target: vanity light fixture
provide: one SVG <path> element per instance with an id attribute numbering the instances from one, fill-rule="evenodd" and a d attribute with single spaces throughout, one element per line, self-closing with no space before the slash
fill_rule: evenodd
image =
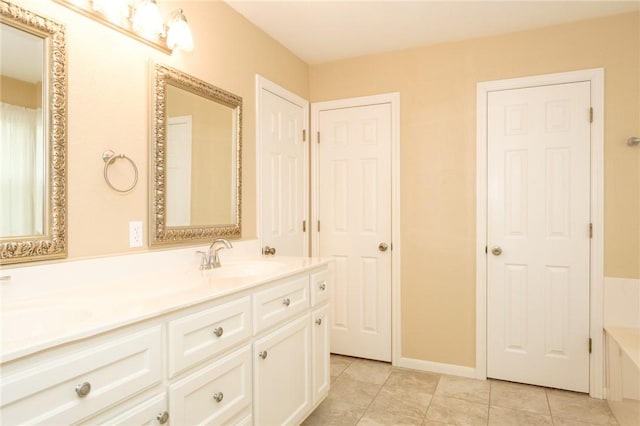
<path id="1" fill-rule="evenodd" d="M 173 50 L 177 48 L 182 50 L 189 51 L 193 51 L 193 37 L 182 9 L 178 9 L 170 14 L 167 21 L 167 35 L 166 42 L 169 49 Z"/>
<path id="2" fill-rule="evenodd" d="M 154 39 L 163 34 L 164 32 L 163 20 L 155 0 L 142 0 L 135 9 L 132 24 L 133 30 L 147 39 Z"/>
<path id="3" fill-rule="evenodd" d="M 110 21 L 118 25 L 122 25 L 129 17 L 130 12 L 127 0 L 93 0 L 92 3 L 93 9 L 106 17 Z"/>
<path id="4" fill-rule="evenodd" d="M 177 49 L 188 51 L 193 50 L 193 37 L 182 9 L 174 10 L 163 22 L 156 0 L 52 0 L 94 20 L 159 50 L 168 54 Z"/>

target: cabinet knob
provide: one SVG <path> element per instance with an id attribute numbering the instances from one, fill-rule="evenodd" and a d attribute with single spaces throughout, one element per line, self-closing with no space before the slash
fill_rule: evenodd
<path id="1" fill-rule="evenodd" d="M 169 418 L 169 413 L 166 411 L 159 413 L 156 418 L 160 424 L 166 424 Z"/>
<path id="2" fill-rule="evenodd" d="M 224 396 L 222 392 L 218 392 L 213 395 L 213 399 L 217 402 L 219 403 L 223 400 Z"/>
<path id="3" fill-rule="evenodd" d="M 269 353 L 265 350 L 259 353 L 259 357 L 264 360 L 265 359 L 267 358 L 268 354 Z"/>
<path id="4" fill-rule="evenodd" d="M 326 284 L 327 283 L 323 282 L 319 285 L 319 287 L 321 291 L 325 291 L 326 289 Z"/>
<path id="5" fill-rule="evenodd" d="M 321 325 L 322 323 L 322 318 L 317 318 L 315 322 L 317 325 Z"/>
<path id="6" fill-rule="evenodd" d="M 290 304 L 291 303 L 290 298 L 286 298 L 283 300 L 283 304 L 288 307 Z"/>
<path id="7" fill-rule="evenodd" d="M 88 382 L 84 382 L 80 384 L 78 384 L 75 388 L 75 392 L 77 393 L 78 397 L 85 397 L 90 393 L 91 389 L 91 384 Z"/>
<path id="8" fill-rule="evenodd" d="M 220 337 L 222 336 L 224 331 L 222 327 L 216 327 L 213 332 L 216 335 L 214 336 Z"/>

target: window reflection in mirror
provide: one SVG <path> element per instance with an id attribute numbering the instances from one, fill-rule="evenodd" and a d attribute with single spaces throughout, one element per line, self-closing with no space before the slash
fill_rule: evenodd
<path id="1" fill-rule="evenodd" d="M 43 88 L 45 48 L 44 39 L 3 23 L 0 27 L 0 205 L 0 238 L 31 236 L 42 236 L 45 232 L 46 221 L 45 206 L 46 189 L 45 175 L 46 163 L 45 125 L 42 105 L 46 103 Z"/>
<path id="2" fill-rule="evenodd" d="M 171 227 L 178 226 L 207 226 L 213 224 L 229 224 L 235 220 L 236 175 L 235 177 L 236 151 L 235 140 L 236 130 L 235 109 L 168 83 L 167 88 L 167 190 L 166 225 Z"/>

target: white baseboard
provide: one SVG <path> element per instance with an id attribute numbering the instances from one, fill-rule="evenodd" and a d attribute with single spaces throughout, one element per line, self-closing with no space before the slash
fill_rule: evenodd
<path id="1" fill-rule="evenodd" d="M 435 373 L 452 375 L 470 378 L 475 378 L 475 368 L 471 367 L 449 364 L 440 363 L 404 357 L 400 357 L 394 364 L 394 366 Z"/>

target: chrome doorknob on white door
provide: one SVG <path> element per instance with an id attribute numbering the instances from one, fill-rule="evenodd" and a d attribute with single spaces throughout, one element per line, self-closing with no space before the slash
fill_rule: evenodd
<path id="1" fill-rule="evenodd" d="M 276 253 L 276 249 L 273 247 L 265 246 L 263 249 L 263 254 L 266 255 L 275 255 Z"/>
<path id="2" fill-rule="evenodd" d="M 379 251 L 383 252 L 387 251 L 388 247 L 387 243 L 381 242 L 378 247 Z"/>
<path id="3" fill-rule="evenodd" d="M 491 250 L 491 251 L 493 255 L 498 256 L 502 254 L 502 250 L 500 246 L 494 246 Z"/>

